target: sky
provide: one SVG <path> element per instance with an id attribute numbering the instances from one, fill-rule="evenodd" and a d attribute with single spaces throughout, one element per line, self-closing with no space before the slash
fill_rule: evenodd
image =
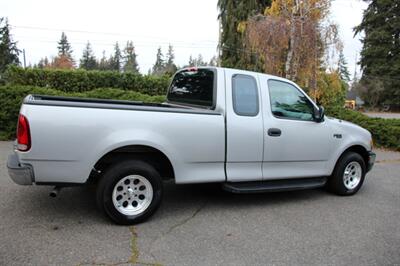
<path id="1" fill-rule="evenodd" d="M 182 66 L 186 64 L 191 55 L 195 57 L 200 53 L 207 62 L 212 56 L 217 55 L 218 36 L 219 26 L 217 18 L 217 0 L 204 0 L 200 1 L 190 0 L 116 0 L 112 1 L 98 0 L 71 0 L 67 1 L 51 0 L 0 0 L 0 16 L 8 17 L 14 40 L 18 42 L 18 48 L 25 51 L 27 65 L 37 63 L 41 58 L 55 56 L 57 52 L 57 42 L 64 30 L 72 46 L 74 57 L 77 63 L 88 40 L 91 44 L 96 56 L 100 58 L 104 50 L 108 58 L 113 51 L 114 42 L 118 42 L 122 49 L 128 40 L 132 40 L 135 46 L 141 73 L 146 73 L 151 68 L 155 61 L 157 47 L 161 46 L 163 53 L 167 53 L 169 43 L 174 47 L 176 64 Z M 353 75 L 355 67 L 355 59 L 362 47 L 358 37 L 353 38 L 352 28 L 359 24 L 362 18 L 362 11 L 368 6 L 360 0 L 333 0 L 331 10 L 331 19 L 339 25 L 340 35 L 344 45 L 344 54 L 347 60 L 350 71 Z"/>

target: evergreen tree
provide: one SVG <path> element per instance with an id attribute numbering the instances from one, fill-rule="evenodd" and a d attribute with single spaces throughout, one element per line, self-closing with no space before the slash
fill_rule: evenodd
<path id="1" fill-rule="evenodd" d="M 197 58 L 193 58 L 192 55 L 189 57 L 188 67 L 192 67 L 205 66 L 210 65 L 205 61 L 204 61 L 203 57 L 200 53 Z"/>
<path id="2" fill-rule="evenodd" d="M 218 64 L 218 60 L 216 56 L 213 56 L 210 60 L 208 64 L 210 66 L 217 66 Z"/>
<path id="3" fill-rule="evenodd" d="M 42 69 L 50 67 L 50 63 L 47 57 L 45 57 L 41 59 L 40 60 L 37 65 L 37 69 L 38 68 Z"/>
<path id="4" fill-rule="evenodd" d="M 167 57 L 167 61 L 165 66 L 165 70 L 166 74 L 171 75 L 172 75 L 177 71 L 177 67 L 174 62 L 175 56 L 174 52 L 173 47 L 172 45 L 169 45 L 168 50 Z"/>
<path id="5" fill-rule="evenodd" d="M 89 40 L 84 50 L 83 51 L 82 57 L 80 61 L 80 68 L 82 68 L 88 70 L 93 70 L 97 68 L 97 64 L 95 54 L 94 56 Z"/>
<path id="6" fill-rule="evenodd" d="M 207 64 L 204 60 L 202 55 L 200 54 L 199 54 L 196 60 L 196 66 L 206 66 Z"/>
<path id="7" fill-rule="evenodd" d="M 102 57 L 97 64 L 98 65 L 98 69 L 101 70 L 105 71 L 106 70 L 110 70 L 110 66 L 109 61 L 106 56 L 105 52 L 103 49 Z"/>
<path id="8" fill-rule="evenodd" d="M 218 18 L 219 19 L 221 28 L 219 45 L 221 50 L 221 58 L 220 58 L 222 66 L 229 67 L 254 70 L 254 67 L 257 63 L 253 57 L 249 57 L 249 53 L 245 51 L 247 49 L 244 44 L 243 34 L 245 22 L 250 17 L 259 13 L 263 13 L 266 7 L 270 5 L 271 0 L 218 0 L 219 15 Z"/>
<path id="9" fill-rule="evenodd" d="M 167 59 L 167 66 L 170 65 L 174 64 L 175 54 L 174 56 L 173 46 L 170 44 L 168 48 Z"/>
<path id="10" fill-rule="evenodd" d="M 119 71 L 121 70 L 121 61 L 122 57 L 121 50 L 120 50 L 118 42 L 117 41 L 114 47 L 114 55 L 110 57 L 109 63 L 110 67 L 110 70 Z"/>
<path id="11" fill-rule="evenodd" d="M 350 80 L 350 74 L 347 66 L 347 62 L 344 56 L 343 51 L 340 51 L 339 55 L 338 66 L 338 72 L 341 79 L 342 80 L 346 82 L 349 82 Z"/>
<path id="12" fill-rule="evenodd" d="M 368 90 L 366 94 L 368 99 L 368 93 L 375 96 L 374 90 L 383 87 L 383 95 L 379 99 L 376 104 L 400 104 L 400 11 L 400 1 L 378 0 L 366 1 L 369 2 L 369 6 L 364 12 L 361 24 L 355 28 L 355 34 L 363 32 L 364 36 L 361 40 L 363 45 L 360 62 L 362 73 L 361 83 L 363 83 Z M 383 86 L 374 86 L 377 80 L 381 80 Z"/>
<path id="13" fill-rule="evenodd" d="M 163 75 L 165 72 L 165 64 L 164 57 L 162 53 L 161 47 L 159 47 L 157 51 L 156 60 L 155 64 L 153 65 L 152 74 L 155 75 Z"/>
<path id="14" fill-rule="evenodd" d="M 196 66 L 196 59 L 193 58 L 192 55 L 190 55 L 188 65 L 190 67 Z"/>
<path id="15" fill-rule="evenodd" d="M 73 51 L 69 42 L 68 41 L 66 34 L 63 31 L 61 37 L 61 38 L 59 42 L 58 43 L 58 47 L 57 45 L 58 51 L 58 55 L 62 55 L 65 56 L 72 58 L 72 53 Z"/>
<path id="16" fill-rule="evenodd" d="M 57 47 L 58 49 L 58 56 L 56 56 L 51 64 L 51 67 L 56 68 L 66 69 L 70 69 L 74 67 L 74 61 L 72 55 L 73 51 L 65 33 L 63 31 L 59 42 Z"/>
<path id="17" fill-rule="evenodd" d="M 4 72 L 7 66 L 7 65 L 14 64 L 20 64 L 18 56 L 20 52 L 20 51 L 17 47 L 17 43 L 13 41 L 11 36 L 10 33 L 10 28 L 8 22 L 8 20 L 4 18 L 0 18 L 0 74 Z M 4 21 L 4 26 L 3 24 Z"/>
<path id="18" fill-rule="evenodd" d="M 124 60 L 125 60 L 123 68 L 124 72 L 131 72 L 138 73 L 139 71 L 139 69 L 137 61 L 137 55 L 135 52 L 135 48 L 132 41 L 128 41 L 126 46 L 124 50 Z"/>

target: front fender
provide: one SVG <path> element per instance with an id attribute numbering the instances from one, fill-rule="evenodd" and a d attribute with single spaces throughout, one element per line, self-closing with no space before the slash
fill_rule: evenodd
<path id="1" fill-rule="evenodd" d="M 343 144 L 340 148 L 336 150 L 334 154 L 332 154 L 332 156 L 327 166 L 327 171 L 329 174 L 330 175 L 332 174 L 336 165 L 336 164 L 341 156 L 349 149 L 356 146 L 360 146 L 364 148 L 367 151 L 369 151 L 369 147 L 364 142 L 360 141 L 353 140 Z"/>

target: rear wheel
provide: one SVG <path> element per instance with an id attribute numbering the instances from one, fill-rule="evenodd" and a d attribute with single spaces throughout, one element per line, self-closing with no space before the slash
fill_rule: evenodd
<path id="1" fill-rule="evenodd" d="M 129 225 L 138 223 L 145 220 L 153 214 L 160 205 L 162 196 L 162 180 L 159 174 L 153 166 L 145 162 L 133 160 L 128 160 L 115 164 L 107 169 L 104 174 L 98 185 L 97 192 L 97 201 L 98 207 L 102 210 L 114 221 L 119 224 Z"/>
<path id="2" fill-rule="evenodd" d="M 366 168 L 365 163 L 361 155 L 357 153 L 351 152 L 347 152 L 339 159 L 332 175 L 329 179 L 327 184 L 330 191 L 336 194 L 341 195 L 352 195 L 356 193 L 361 187 L 364 181 L 366 172 Z"/>

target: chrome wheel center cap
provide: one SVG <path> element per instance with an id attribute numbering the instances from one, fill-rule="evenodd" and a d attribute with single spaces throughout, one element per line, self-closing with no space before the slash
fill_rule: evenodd
<path id="1" fill-rule="evenodd" d="M 134 192 L 132 188 L 128 188 L 127 192 L 128 192 L 129 197 L 132 197 L 134 194 Z"/>

